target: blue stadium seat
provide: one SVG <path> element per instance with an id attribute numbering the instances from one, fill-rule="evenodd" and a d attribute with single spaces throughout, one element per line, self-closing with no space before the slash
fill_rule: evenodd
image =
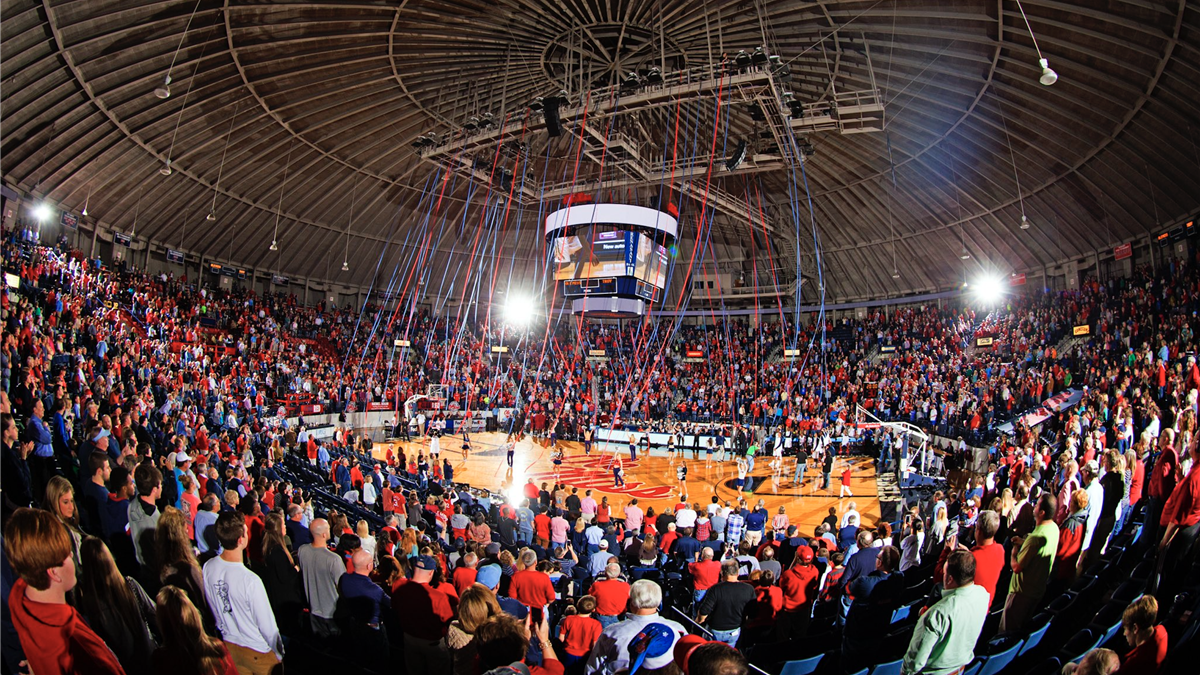
<path id="1" fill-rule="evenodd" d="M 1060 652 L 1059 657 L 1064 662 L 1071 662 L 1078 663 L 1087 652 L 1095 648 L 1099 645 L 1098 637 L 1090 629 L 1083 629 L 1069 640 Z"/>
<path id="2" fill-rule="evenodd" d="M 975 658 L 972 662 L 967 665 L 962 672 L 962 675 L 979 675 L 981 669 L 990 661 L 989 657 L 983 656 Z"/>
<path id="3" fill-rule="evenodd" d="M 809 675 L 817 670 L 818 667 L 825 655 L 824 653 L 805 659 L 790 661 L 785 663 L 780 675 Z"/>
<path id="4" fill-rule="evenodd" d="M 1102 608 L 1093 618 L 1089 629 L 1099 636 L 1099 644 L 1104 645 L 1120 631 L 1123 613 L 1128 603 L 1113 601 Z"/>
<path id="5" fill-rule="evenodd" d="M 875 665 L 871 670 L 871 675 L 900 675 L 902 666 L 902 660 L 896 660 L 894 661 Z"/>
<path id="6" fill-rule="evenodd" d="M 1058 658 L 1051 657 L 1026 671 L 1025 675 L 1058 675 L 1061 671 L 1063 664 Z"/>
<path id="7" fill-rule="evenodd" d="M 903 621 L 908 618 L 911 610 L 911 605 L 901 605 L 894 610 L 891 619 L 890 623 L 894 625 Z"/>
<path id="8" fill-rule="evenodd" d="M 1011 664 L 1019 652 L 1023 644 L 1024 640 L 1017 640 L 1009 647 L 1000 652 L 987 657 L 977 675 L 996 675 L 1004 668 Z"/>
<path id="9" fill-rule="evenodd" d="M 1114 603 L 1120 603 L 1123 605 L 1127 605 L 1142 595 L 1145 588 L 1145 583 L 1133 580 L 1122 583 L 1113 594 L 1111 600 Z"/>
<path id="10" fill-rule="evenodd" d="M 1031 650 L 1039 645 L 1042 640 L 1049 629 L 1052 621 L 1052 617 L 1045 614 L 1040 614 L 1032 620 L 1032 625 L 1039 627 L 1032 630 L 1019 651 L 1017 655 L 1019 657 L 1023 656 Z"/>

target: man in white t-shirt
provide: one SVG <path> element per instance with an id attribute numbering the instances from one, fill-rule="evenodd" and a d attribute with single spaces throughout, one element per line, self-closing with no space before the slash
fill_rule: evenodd
<path id="1" fill-rule="evenodd" d="M 260 578 L 243 563 L 243 553 L 249 538 L 244 515 L 237 511 L 223 512 L 217 519 L 214 529 L 218 540 L 223 548 L 221 554 L 205 563 L 203 570 L 205 596 L 233 661 L 239 672 L 266 675 L 282 661 L 284 647 L 264 585 Z"/>
<path id="2" fill-rule="evenodd" d="M 684 508 L 677 510 L 675 514 L 675 522 L 678 529 L 689 528 L 695 528 L 698 513 L 692 508 L 685 504 Z"/>

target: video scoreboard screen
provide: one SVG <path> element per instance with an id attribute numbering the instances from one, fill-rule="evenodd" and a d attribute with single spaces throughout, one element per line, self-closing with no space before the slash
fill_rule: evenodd
<path id="1" fill-rule="evenodd" d="M 668 256 L 666 248 L 647 236 L 631 231 L 611 231 L 599 232 L 590 231 L 566 236 L 554 240 L 555 279 L 561 281 L 592 280 L 630 277 L 647 283 L 660 290 L 665 287 Z M 568 295 L 589 287 L 585 285 L 567 284 Z M 602 293 L 601 289 L 592 289 L 589 293 Z"/>

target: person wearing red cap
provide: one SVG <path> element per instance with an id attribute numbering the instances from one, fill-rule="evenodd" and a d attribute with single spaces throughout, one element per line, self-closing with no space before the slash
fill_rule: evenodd
<path id="1" fill-rule="evenodd" d="M 684 675 L 748 675 L 749 665 L 744 656 L 737 650 L 721 642 L 707 640 L 695 635 L 686 635 L 676 642 L 673 652 L 674 663 Z"/>
<path id="2" fill-rule="evenodd" d="M 783 593 L 784 605 L 776 626 L 776 634 L 779 640 L 803 637 L 806 633 L 811 619 L 813 606 L 818 595 L 819 587 L 819 572 L 813 564 L 814 553 L 811 547 L 802 544 L 796 550 L 792 566 L 781 575 L 780 584 Z"/>

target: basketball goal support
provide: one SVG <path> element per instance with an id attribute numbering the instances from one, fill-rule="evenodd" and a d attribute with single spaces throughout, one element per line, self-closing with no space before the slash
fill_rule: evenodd
<path id="1" fill-rule="evenodd" d="M 902 432 L 920 439 L 920 445 L 914 450 L 910 449 L 920 461 L 920 473 L 927 474 L 930 450 L 928 444 L 930 436 L 918 427 L 906 422 L 886 422 L 877 417 L 861 406 L 856 405 L 856 423 L 859 429 L 885 428 Z M 898 456 L 901 473 L 910 471 L 908 458 Z M 862 418 L 867 418 L 871 421 L 864 422 Z"/>

